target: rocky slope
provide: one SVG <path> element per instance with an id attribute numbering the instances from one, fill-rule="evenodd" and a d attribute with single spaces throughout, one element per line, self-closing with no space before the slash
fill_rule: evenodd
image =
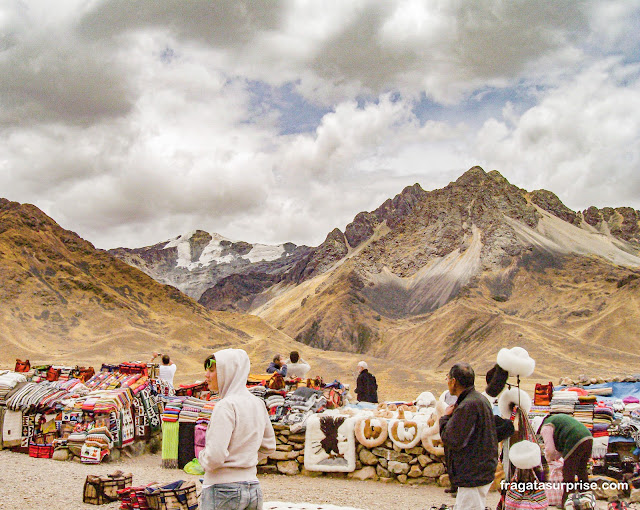
<path id="1" fill-rule="evenodd" d="M 228 276 L 249 275 L 254 282 L 264 280 L 267 284 L 265 288 L 280 280 L 296 263 L 311 250 L 307 247 L 286 243 L 279 245 L 252 244 L 242 241 L 232 241 L 218 234 L 198 230 L 152 246 L 133 249 L 119 248 L 109 250 L 110 254 L 141 270 L 159 282 L 172 285 L 194 299 L 199 300 L 207 289 L 215 286 L 219 281 Z M 223 289 L 221 294 L 211 298 L 205 297 L 202 302 L 208 308 L 220 310 L 236 308 L 236 303 L 242 296 L 232 300 L 225 298 Z M 250 290 L 248 286 L 243 289 L 244 293 Z"/>
<path id="2" fill-rule="evenodd" d="M 443 189 L 426 191 L 416 183 L 374 210 L 359 213 L 343 232 L 335 228 L 319 247 L 293 250 L 275 270 L 268 260 L 259 268 L 240 261 L 251 245 L 228 246 L 236 261 L 200 296 L 200 302 L 213 309 L 250 311 L 289 336 L 313 348 L 364 354 L 390 362 L 410 375 L 406 380 L 418 383 L 416 374 L 444 370 L 456 359 L 469 359 L 482 370 L 491 366 L 500 347 L 521 345 L 545 361 L 535 375 L 552 378 L 561 373 L 625 372 L 630 363 L 638 361 L 640 319 L 640 212 L 631 208 L 570 210 L 552 192 L 545 190 L 526 191 L 511 184 L 499 172 L 473 167 Z M 147 262 L 149 275 L 162 266 L 165 275 L 179 267 L 185 282 L 199 279 L 200 262 L 212 243 L 224 240 L 199 232 L 158 246 L 138 256 Z M 377 367 L 385 384 L 393 384 L 394 373 L 383 362 Z"/>
<path id="3" fill-rule="evenodd" d="M 491 360 L 493 353 L 506 344 L 520 343 L 542 356 L 557 359 L 565 344 L 571 353 L 582 353 L 572 361 L 565 355 L 565 365 L 557 362 L 557 369 L 597 368 L 604 348 L 609 350 L 610 369 L 624 366 L 629 356 L 635 356 L 639 342 L 635 333 L 640 323 L 640 299 L 636 282 L 640 266 L 638 211 L 626 208 L 572 212 L 553 194 L 544 190 L 529 192 L 512 185 L 496 171 L 486 173 L 476 166 L 443 189 L 426 192 L 417 183 L 371 212 L 359 213 L 341 236 L 338 230 L 297 265 L 292 275 L 254 299 L 255 313 L 297 339 L 314 346 L 388 356 L 408 364 L 420 362 L 442 367 L 459 355 L 474 360 Z"/>
<path id="4" fill-rule="evenodd" d="M 216 346 L 255 342 L 271 337 L 286 341 L 290 340 L 254 317 L 240 326 L 234 316 L 211 312 L 173 287 L 160 284 L 143 273 L 93 246 L 73 232 L 64 229 L 34 206 L 0 199 L 0 320 L 4 326 L 0 330 L 0 365 L 13 367 L 16 357 L 51 362 L 89 363 L 100 366 L 101 362 L 135 359 L 149 360 L 151 351 L 170 352 L 184 373 L 193 370 L 199 373 L 199 362 Z"/>
<path id="5" fill-rule="evenodd" d="M 48 363 L 91 365 L 98 369 L 104 363 L 118 363 L 128 360 L 148 361 L 153 351 L 168 353 L 178 366 L 176 382 L 184 383 L 202 379 L 202 360 L 216 349 L 233 346 L 245 349 L 249 354 L 255 372 L 262 373 L 276 352 L 300 351 L 313 368 L 313 374 L 328 380 L 338 379 L 346 383 L 354 383 L 354 368 L 360 357 L 342 352 L 329 352 L 300 344 L 254 315 L 209 310 L 173 287 L 161 284 L 142 272 L 92 245 L 73 232 L 64 229 L 33 205 L 21 204 L 0 198 L 0 353 L 0 369 L 13 368 L 16 358 L 29 359 L 33 364 Z M 424 381 L 432 378 L 429 370 L 422 370 L 419 380 L 408 386 L 391 376 L 399 373 L 403 382 L 410 378 L 411 371 L 397 371 L 392 362 L 367 357 L 385 385 L 381 392 L 382 398 L 406 398 L 422 391 Z"/>

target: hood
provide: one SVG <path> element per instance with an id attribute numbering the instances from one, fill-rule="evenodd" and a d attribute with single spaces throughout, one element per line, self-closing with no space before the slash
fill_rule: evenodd
<path id="1" fill-rule="evenodd" d="M 241 349 L 223 349 L 215 353 L 218 381 L 219 394 L 223 398 L 231 394 L 246 391 L 246 386 L 247 380 L 250 370 L 250 361 L 246 352 Z"/>

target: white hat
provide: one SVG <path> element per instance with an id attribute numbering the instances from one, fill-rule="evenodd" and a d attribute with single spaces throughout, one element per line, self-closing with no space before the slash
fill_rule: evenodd
<path id="1" fill-rule="evenodd" d="M 514 376 L 529 377 L 533 372 L 535 368 L 535 360 L 532 359 L 524 348 L 518 347 L 514 347 L 510 349 L 503 348 L 498 352 L 497 359 L 497 364 L 505 370 L 509 372 L 509 375 Z"/>
<path id="2" fill-rule="evenodd" d="M 516 468 L 525 469 L 531 469 L 541 464 L 541 451 L 539 445 L 531 441 L 523 440 L 510 447 L 509 452 L 509 459 Z"/>
<path id="3" fill-rule="evenodd" d="M 498 398 L 498 405 L 502 418 L 507 419 L 511 416 L 511 404 L 519 405 L 524 413 L 528 413 L 530 411 L 532 404 L 532 398 L 524 391 L 516 387 L 512 387 L 511 389 L 503 391 Z"/>
<path id="4" fill-rule="evenodd" d="M 363 369 L 368 369 L 368 364 L 364 361 L 360 361 L 357 366 L 362 368 Z"/>

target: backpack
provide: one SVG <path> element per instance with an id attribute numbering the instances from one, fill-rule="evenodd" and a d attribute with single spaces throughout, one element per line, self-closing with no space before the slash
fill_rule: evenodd
<path id="1" fill-rule="evenodd" d="M 565 502 L 564 507 L 565 510 L 596 510 L 596 500 L 595 495 L 590 491 L 586 492 L 576 492 L 569 494 Z"/>
<path id="2" fill-rule="evenodd" d="M 58 380 L 60 376 L 61 372 L 61 369 L 56 369 L 52 367 L 49 367 L 46 374 L 46 380 L 50 382 L 53 382 Z"/>
<path id="3" fill-rule="evenodd" d="M 553 395 L 553 385 L 551 381 L 547 384 L 536 383 L 534 393 L 534 405 L 541 406 L 547 406 L 549 405 Z"/>
<path id="4" fill-rule="evenodd" d="M 283 389 L 285 388 L 285 384 L 284 379 L 280 374 L 276 373 L 274 373 L 268 383 L 268 387 L 269 389 L 278 390 Z"/>
<path id="5" fill-rule="evenodd" d="M 30 362 L 29 360 L 23 361 L 19 359 L 16 359 L 16 363 L 15 365 L 14 372 L 28 372 L 30 369 Z"/>
<path id="6" fill-rule="evenodd" d="M 327 409 L 333 409 L 338 408 L 342 406 L 342 395 L 336 388 L 332 387 L 328 387 L 323 390 L 323 395 L 327 402 Z"/>

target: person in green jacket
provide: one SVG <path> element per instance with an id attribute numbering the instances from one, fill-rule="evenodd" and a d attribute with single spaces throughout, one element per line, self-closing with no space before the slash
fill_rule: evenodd
<path id="1" fill-rule="evenodd" d="M 560 456 L 564 459 L 563 476 L 564 488 L 561 508 L 563 508 L 568 495 L 567 490 L 567 484 L 576 482 L 576 477 L 578 481 L 588 485 L 588 476 L 587 465 L 592 453 L 593 438 L 590 432 L 584 425 L 574 418 L 566 414 L 555 414 L 547 416 L 542 424 L 540 431 L 544 441 L 545 449 L 545 458 L 549 461 L 559 460 Z"/>

